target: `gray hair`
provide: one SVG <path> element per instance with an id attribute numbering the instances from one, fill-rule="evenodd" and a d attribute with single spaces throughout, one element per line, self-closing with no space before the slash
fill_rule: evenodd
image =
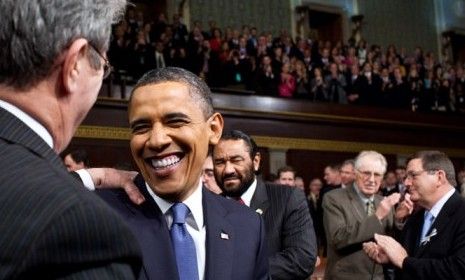
<path id="1" fill-rule="evenodd" d="M 211 92 L 207 84 L 200 78 L 193 73 L 184 69 L 176 67 L 167 67 L 163 68 L 159 68 L 148 72 L 142 76 L 134 87 L 132 91 L 131 97 L 138 88 L 152 84 L 157 84 L 165 82 L 176 82 L 184 84 L 189 88 L 189 92 L 191 96 L 199 105 L 205 117 L 206 118 L 210 117 L 214 112 L 211 96 Z M 130 100 L 131 103 L 132 98 Z"/>
<path id="2" fill-rule="evenodd" d="M 102 52 L 107 51 L 111 32 L 111 23 L 124 14 L 126 0 L 0 0 L 0 16 L 2 23 L 0 27 L 0 83 L 19 89 L 25 89 L 36 84 L 51 74 L 57 59 L 62 52 L 71 45 L 73 41 L 79 38 L 87 39 L 92 46 Z"/>
<path id="3" fill-rule="evenodd" d="M 386 172 L 387 166 L 387 162 L 384 156 L 381 154 L 375 151 L 363 151 L 359 153 L 355 159 L 355 169 L 359 170 L 361 166 L 364 159 L 367 158 L 371 159 L 373 161 L 378 161 L 381 165 L 383 169 L 382 173 L 384 174 Z"/>

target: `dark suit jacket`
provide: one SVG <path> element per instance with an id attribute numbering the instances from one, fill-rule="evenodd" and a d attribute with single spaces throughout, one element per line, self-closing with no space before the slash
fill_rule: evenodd
<path id="1" fill-rule="evenodd" d="M 58 155 L 34 132 L 12 114 L 0 108 L 0 273 L 0 279 L 133 279 L 140 269 L 141 257 L 137 242 L 128 228 L 115 213 L 96 196 L 82 188 L 68 173 Z"/>
<path id="2" fill-rule="evenodd" d="M 456 191 L 453 196 L 445 203 L 438 216 L 432 224 L 429 234 L 435 229 L 437 234 L 430 239 L 426 244 L 419 245 L 419 240 L 424 218 L 424 211 L 419 211 L 409 218 L 403 230 L 402 241 L 401 241 L 409 256 L 404 261 L 400 279 L 429 279 L 433 280 L 444 279 L 464 279 L 465 275 L 465 201 Z"/>
<path id="3" fill-rule="evenodd" d="M 209 280 L 268 279 L 268 264 L 264 241 L 265 232 L 263 223 L 259 216 L 240 204 L 217 195 L 203 188 L 203 202 L 204 218 L 206 225 L 206 258 L 205 279 Z M 135 183 L 147 200 L 139 206 L 130 202 L 126 194 L 122 190 L 99 191 L 100 196 L 117 210 L 131 226 L 142 248 L 144 264 L 140 279 L 159 279 L 174 280 L 179 279 L 168 227 L 165 218 L 160 209 L 147 190 L 142 175 L 137 175 Z M 221 239 L 221 233 L 227 233 L 230 239 Z"/>
<path id="4" fill-rule="evenodd" d="M 272 279 L 306 279 L 312 274 L 315 264 L 317 251 L 316 246 L 316 240 L 311 217 L 306 199 L 304 193 L 299 189 L 281 185 L 266 183 L 257 178 L 257 188 L 252 198 L 250 207 L 258 212 L 262 212 L 265 223 L 266 233 L 268 245 L 270 268 L 270 274 Z"/>

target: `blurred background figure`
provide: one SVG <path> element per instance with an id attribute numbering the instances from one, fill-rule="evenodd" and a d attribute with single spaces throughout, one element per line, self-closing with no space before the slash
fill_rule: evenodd
<path id="1" fill-rule="evenodd" d="M 202 182 L 205 187 L 211 191 L 217 194 L 221 194 L 222 192 L 216 181 L 214 176 L 213 165 L 212 156 L 210 155 L 206 158 L 202 171 Z"/>
<path id="2" fill-rule="evenodd" d="M 74 171 L 90 167 L 88 155 L 86 150 L 82 149 L 77 149 L 72 151 L 65 155 L 64 159 L 64 163 L 68 171 Z"/>

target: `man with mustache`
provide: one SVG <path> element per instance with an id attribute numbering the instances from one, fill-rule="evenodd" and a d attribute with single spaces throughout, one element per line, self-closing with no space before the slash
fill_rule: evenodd
<path id="1" fill-rule="evenodd" d="M 238 130 L 234 130 L 228 133 L 223 134 L 220 140 L 213 150 L 213 161 L 215 178 L 224 195 L 248 206 L 264 217 L 269 255 L 270 273 L 271 279 L 306 279 L 312 274 L 315 264 L 317 251 L 316 246 L 316 239 L 310 214 L 305 196 L 302 190 L 292 187 L 262 182 L 255 174 L 259 168 L 261 159 L 256 144 L 250 136 Z"/>

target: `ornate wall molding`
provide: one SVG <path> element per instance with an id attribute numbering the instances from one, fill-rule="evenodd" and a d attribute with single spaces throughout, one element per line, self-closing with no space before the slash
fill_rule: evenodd
<path id="1" fill-rule="evenodd" d="M 290 149 L 339 152 L 358 152 L 362 150 L 372 149 L 382 153 L 389 154 L 403 155 L 410 154 L 419 150 L 432 150 L 430 149 L 440 150 L 453 157 L 465 157 L 465 149 L 461 149 L 442 147 L 428 147 L 408 145 L 402 145 L 383 143 L 374 143 L 360 142 L 340 141 L 316 139 L 262 136 L 252 135 L 254 139 L 260 147 L 264 147 L 272 149 L 281 149 L 285 150 Z M 81 125 L 76 132 L 75 137 L 80 138 L 96 139 L 119 140 L 130 140 L 130 132 L 129 128 L 103 126 Z"/>

